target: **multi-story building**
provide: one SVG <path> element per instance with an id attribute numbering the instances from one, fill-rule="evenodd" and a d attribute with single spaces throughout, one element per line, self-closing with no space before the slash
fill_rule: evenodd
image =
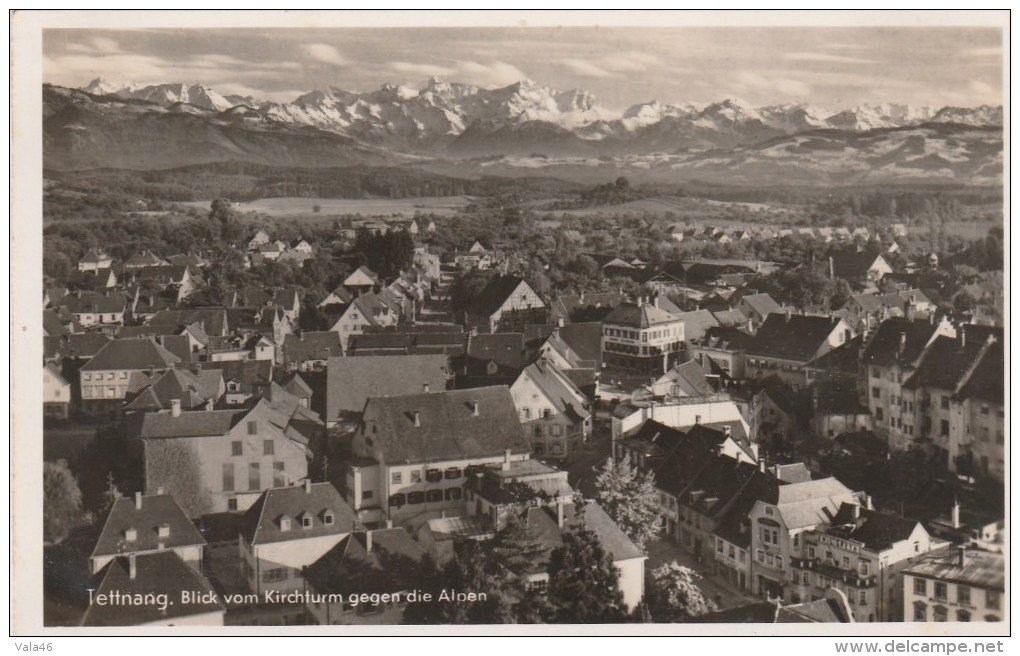
<path id="1" fill-rule="evenodd" d="M 359 527 L 355 514 L 330 482 L 312 483 L 306 479 L 301 485 L 278 487 L 265 490 L 243 516 L 239 539 L 239 557 L 248 588 L 257 594 L 267 591 L 286 592 L 304 589 L 302 570 L 314 563 Z"/>
<path id="2" fill-rule="evenodd" d="M 71 398 L 71 384 L 61 375 L 59 366 L 51 363 L 43 367 L 43 412 L 45 417 L 64 419 L 68 417 Z"/>
<path id="3" fill-rule="evenodd" d="M 906 622 L 1001 622 L 1006 615 L 1005 574 L 1005 556 L 1000 553 L 960 547 L 949 547 L 932 552 L 902 573 L 903 618 Z"/>
<path id="4" fill-rule="evenodd" d="M 682 360 L 685 336 L 683 320 L 659 308 L 653 303 L 642 300 L 637 303 L 623 303 L 612 310 L 602 321 L 602 352 L 604 364 L 649 374 L 663 374 Z"/>
<path id="5" fill-rule="evenodd" d="M 464 320 L 466 326 L 483 333 L 506 332 L 520 331 L 528 324 L 543 324 L 547 322 L 549 314 L 549 308 L 535 290 L 524 279 L 514 276 L 506 275 L 494 278 L 469 304 Z"/>
<path id="6" fill-rule="evenodd" d="M 513 460 L 525 460 L 530 457 L 531 447 L 525 436 L 508 388 L 503 386 L 462 390 L 369 398 L 351 444 L 352 458 L 347 473 L 346 498 L 365 525 L 377 525 L 386 521 L 401 524 L 464 509 L 464 486 L 469 468 Z"/>
<path id="7" fill-rule="evenodd" d="M 746 351 L 753 339 L 752 335 L 734 326 L 714 326 L 706 329 L 702 337 L 695 339 L 689 339 L 687 347 L 691 357 L 705 367 L 713 365 L 734 380 L 740 381 L 746 377 Z"/>
<path id="8" fill-rule="evenodd" d="M 804 534 L 799 554 L 794 555 L 791 562 L 792 572 L 787 599 L 793 603 L 822 598 L 828 589 L 837 588 L 847 596 L 856 622 L 903 621 L 902 571 L 941 543 L 932 539 L 920 522 L 863 508 L 858 504 L 844 503 L 828 525 Z"/>
<path id="9" fill-rule="evenodd" d="M 777 375 L 796 389 L 802 387 L 807 383 L 805 365 L 816 358 L 849 341 L 853 335 L 845 322 L 836 317 L 795 315 L 788 311 L 784 314 L 775 313 L 768 315 L 746 350 L 747 378 L 763 378 L 770 375 Z"/>
<path id="10" fill-rule="evenodd" d="M 81 368 L 79 380 L 84 411 L 91 413 L 113 412 L 120 408 L 128 396 L 146 386 L 180 359 L 151 338 L 117 339 L 107 343 Z"/>
<path id="11" fill-rule="evenodd" d="M 566 461 L 577 455 L 592 432 L 592 418 L 587 399 L 566 375 L 550 364 L 540 360 L 526 367 L 510 387 L 510 392 L 526 435 L 536 456 L 562 461 Z"/>

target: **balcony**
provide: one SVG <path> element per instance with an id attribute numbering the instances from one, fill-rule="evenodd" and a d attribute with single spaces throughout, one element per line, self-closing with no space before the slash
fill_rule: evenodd
<path id="1" fill-rule="evenodd" d="M 844 569 L 833 561 L 826 561 L 820 558 L 799 558 L 793 557 L 790 564 L 795 569 L 814 571 L 826 577 L 840 581 L 848 585 L 858 588 L 871 588 L 877 585 L 877 575 L 861 576 L 857 570 Z"/>

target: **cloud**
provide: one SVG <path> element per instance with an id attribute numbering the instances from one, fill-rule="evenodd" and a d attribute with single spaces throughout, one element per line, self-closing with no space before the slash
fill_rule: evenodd
<path id="1" fill-rule="evenodd" d="M 866 64 L 872 64 L 877 63 L 875 60 L 823 53 L 807 52 L 791 52 L 782 54 L 782 58 L 793 61 L 824 63 Z"/>
<path id="2" fill-rule="evenodd" d="M 750 71 L 742 71 L 734 77 L 734 87 L 741 92 L 752 91 L 762 91 L 777 92 L 789 97 L 805 97 L 812 93 L 811 86 L 797 79 L 761 74 Z"/>
<path id="3" fill-rule="evenodd" d="M 346 66 L 349 62 L 335 47 L 327 44 L 317 43 L 301 45 L 301 50 L 310 57 L 320 62 L 337 66 Z"/>
<path id="4" fill-rule="evenodd" d="M 224 95 L 229 95 L 250 96 L 260 100 L 268 100 L 281 103 L 290 102 L 294 100 L 305 93 L 304 91 L 294 90 L 290 90 L 268 91 L 251 87 L 241 83 L 234 82 L 218 83 L 215 90 Z"/>
<path id="5" fill-rule="evenodd" d="M 403 73 L 407 73 L 422 77 L 446 77 L 456 73 L 455 69 L 433 64 L 419 64 L 400 61 L 396 61 L 391 63 L 389 67 L 392 71 Z"/>
<path id="6" fill-rule="evenodd" d="M 577 59 L 565 59 L 561 63 L 575 73 L 579 75 L 590 77 L 614 77 L 615 74 L 588 61 Z"/>
<path id="7" fill-rule="evenodd" d="M 505 86 L 521 80 L 528 79 L 528 76 L 515 66 L 506 62 L 496 61 L 487 64 L 474 61 L 457 61 L 454 73 L 460 76 L 461 81 L 479 86 Z"/>

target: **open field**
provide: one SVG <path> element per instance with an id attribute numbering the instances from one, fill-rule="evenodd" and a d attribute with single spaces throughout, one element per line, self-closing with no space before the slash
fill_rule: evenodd
<path id="1" fill-rule="evenodd" d="M 274 216 L 359 214 L 367 216 L 391 216 L 396 214 L 410 217 L 417 213 L 447 215 L 453 215 L 473 200 L 468 196 L 452 196 L 450 197 L 425 197 L 401 199 L 349 199 L 293 197 L 268 198 L 245 202 L 234 202 L 234 209 L 239 212 L 254 211 Z M 209 209 L 211 200 L 180 203 L 181 205 Z M 320 206 L 320 212 L 314 212 L 314 206 Z"/>
<path id="2" fill-rule="evenodd" d="M 783 207 L 776 207 L 758 203 L 728 202 L 686 197 L 655 196 L 612 205 L 603 205 L 574 209 L 554 210 L 554 214 L 563 214 L 577 216 L 589 216 L 599 214 L 624 214 L 629 213 L 640 214 L 663 215 L 671 212 L 677 214 L 695 212 L 717 215 L 726 212 L 738 212 L 755 216 L 763 216 L 775 213 L 792 216 L 799 212 Z"/>

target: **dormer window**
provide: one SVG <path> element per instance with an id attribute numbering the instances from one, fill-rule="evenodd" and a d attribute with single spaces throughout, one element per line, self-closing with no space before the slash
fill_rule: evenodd
<path id="1" fill-rule="evenodd" d="M 311 515 L 305 514 L 299 518 L 304 529 L 308 529 L 311 528 L 313 523 Z"/>
<path id="2" fill-rule="evenodd" d="M 289 531 L 291 528 L 291 519 L 285 516 L 280 519 L 280 527 L 281 531 Z"/>
<path id="3" fill-rule="evenodd" d="M 324 525 L 328 526 L 332 526 L 334 522 L 334 515 L 332 511 L 326 510 L 323 515 L 323 521 Z"/>
<path id="4" fill-rule="evenodd" d="M 163 523 L 157 527 L 158 538 L 165 538 L 170 536 L 170 527 L 168 523 Z"/>
<path id="5" fill-rule="evenodd" d="M 133 528 L 129 528 L 125 530 L 124 535 L 125 541 L 131 543 L 136 542 L 137 538 L 137 530 Z"/>

